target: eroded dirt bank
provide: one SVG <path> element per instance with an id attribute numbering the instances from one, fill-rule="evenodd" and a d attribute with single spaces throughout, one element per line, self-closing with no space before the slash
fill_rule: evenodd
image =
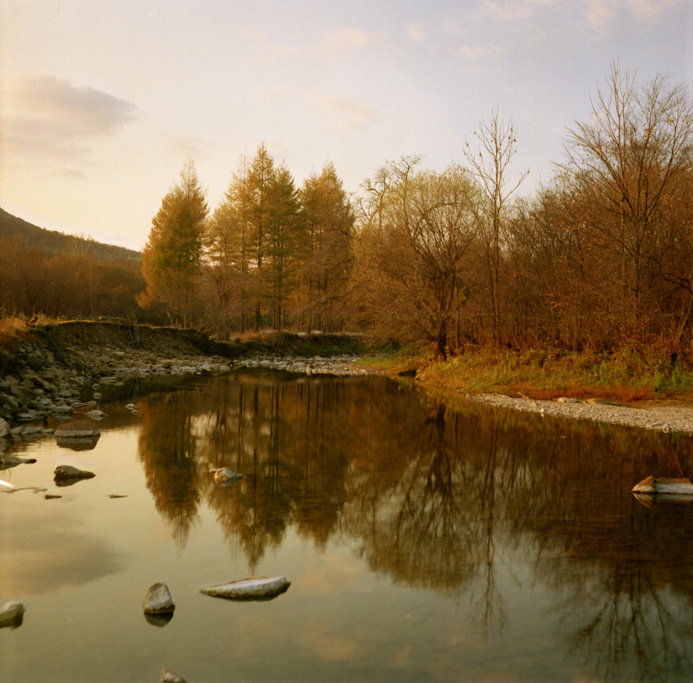
<path id="1" fill-rule="evenodd" d="M 308 374 L 380 374 L 378 367 L 364 367 L 353 364 L 357 357 L 344 339 L 318 336 L 302 339 L 291 335 L 252 343 L 217 343 L 199 331 L 96 322 L 69 322 L 57 325 L 33 328 L 16 340 L 10 349 L 0 354 L 0 418 L 11 424 L 33 424 L 51 414 L 61 417 L 71 417 L 73 411 L 95 406 L 115 388 L 132 378 L 165 382 L 169 377 L 224 372 L 240 367 L 263 367 Z M 533 412 L 545 415 L 625 425 L 666 432 L 693 434 L 693 407 L 689 404 L 665 405 L 620 405 L 567 400 L 541 401 L 499 395 L 479 394 L 465 398 L 501 408 Z M 336 341 L 352 352 L 334 355 Z"/>
<path id="2" fill-rule="evenodd" d="M 346 354 L 324 358 L 315 353 L 301 355 L 300 350 L 327 348 L 333 353 L 335 338 L 325 337 L 298 338 L 288 337 L 245 344 L 215 342 L 199 331 L 97 322 L 70 322 L 57 325 L 33 328 L 16 339 L 0 358 L 0 417 L 11 423 L 35 422 L 50 414 L 69 417 L 74 410 L 99 401 L 106 389 L 132 378 L 157 380 L 172 376 L 227 372 L 236 367 L 273 367 L 294 372 L 311 373 L 359 374 L 367 372 L 353 367 L 354 355 Z"/>

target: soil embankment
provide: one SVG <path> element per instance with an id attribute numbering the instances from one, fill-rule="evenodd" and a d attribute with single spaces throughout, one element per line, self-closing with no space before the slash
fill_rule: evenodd
<path id="1" fill-rule="evenodd" d="M 52 414 L 61 417 L 70 417 L 74 411 L 97 405 L 99 400 L 132 378 L 149 382 L 165 382 L 171 377 L 230 371 L 239 367 L 256 367 L 308 374 L 380 374 L 383 370 L 375 366 L 355 366 L 358 343 L 346 336 L 315 335 L 310 337 L 276 334 L 246 342 L 216 343 L 201 331 L 96 322 L 69 322 L 55 325 L 32 328 L 18 337 L 0 355 L 0 423 L 3 419 L 12 424 L 35 423 Z M 689 405 L 615 404 L 573 400 L 541 401 L 494 394 L 478 394 L 465 397 L 500 408 L 534 412 L 542 415 L 619 424 L 660 431 L 693 434 L 693 408 Z M 449 393 L 459 396 L 460 392 L 454 389 Z"/>
<path id="2" fill-rule="evenodd" d="M 72 411 L 97 402 L 110 387 L 121 385 L 129 379 L 164 380 L 168 377 L 230 371 L 234 367 L 271 367 L 295 372 L 312 373 L 329 372 L 341 374 L 366 373 L 352 367 L 353 355 L 334 355 L 341 345 L 347 350 L 353 345 L 347 337 L 275 335 L 245 343 L 237 342 L 224 343 L 213 341 L 201 331 L 98 322 L 69 322 L 55 325 L 31 328 L 18 336 L 0 356 L 0 417 L 11 423 L 35 422 L 50 414 L 70 416 Z M 317 352 L 322 349 L 331 358 L 324 358 Z"/>

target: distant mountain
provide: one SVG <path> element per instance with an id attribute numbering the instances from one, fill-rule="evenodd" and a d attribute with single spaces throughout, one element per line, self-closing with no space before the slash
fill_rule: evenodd
<path id="1" fill-rule="evenodd" d="M 138 260 L 142 257 L 139 252 L 115 245 L 110 245 L 38 227 L 12 215 L 0 208 L 0 237 L 15 234 L 21 235 L 24 246 L 37 248 L 50 253 L 82 253 L 87 254 L 100 261 L 115 261 Z"/>

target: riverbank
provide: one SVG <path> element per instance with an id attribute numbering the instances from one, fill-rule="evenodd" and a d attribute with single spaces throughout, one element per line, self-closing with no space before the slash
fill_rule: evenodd
<path id="1" fill-rule="evenodd" d="M 693 434 L 693 403 L 690 399 L 689 374 L 670 364 L 649 365 L 631 353 L 609 358 L 582 355 L 578 357 L 538 351 L 528 357 L 510 353 L 494 358 L 482 353 L 465 355 L 440 364 L 419 355 L 402 353 L 368 357 L 358 337 L 351 335 L 300 335 L 273 333 L 242 341 L 216 342 L 200 331 L 98 322 L 68 322 L 26 328 L 10 339 L 5 339 L 0 352 L 0 417 L 11 424 L 34 423 L 52 414 L 63 418 L 97 406 L 101 398 L 131 379 L 163 383 L 169 378 L 228 372 L 246 367 L 306 374 L 358 375 L 375 374 L 413 378 L 429 394 L 440 399 L 464 399 L 496 407 L 558 417 L 625 425 L 651 430 Z"/>
<path id="2" fill-rule="evenodd" d="M 367 374 L 369 370 L 353 365 L 360 343 L 350 335 L 288 335 L 277 333 L 243 341 L 216 342 L 201 331 L 151 327 L 116 323 L 79 321 L 23 328 L 3 342 L 0 352 L 0 418 L 11 424 L 35 423 L 50 415 L 66 418 L 97 406 L 101 399 L 118 392 L 112 391 L 132 379 L 160 383 L 172 378 L 229 372 L 236 368 L 266 368 L 306 374 Z"/>
<path id="3" fill-rule="evenodd" d="M 670 359 L 648 361 L 632 352 L 624 351 L 617 354 L 561 354 L 557 352 L 536 350 L 523 354 L 501 351 L 492 356 L 489 352 L 472 353 L 443 362 L 432 362 L 430 358 L 404 353 L 363 359 L 363 366 L 393 376 L 413 376 L 426 393 L 441 400 L 468 400 L 497 408 L 535 413 L 543 416 L 615 424 L 663 432 L 693 434 L 693 402 L 690 391 L 691 375 L 680 367 L 672 367 Z"/>

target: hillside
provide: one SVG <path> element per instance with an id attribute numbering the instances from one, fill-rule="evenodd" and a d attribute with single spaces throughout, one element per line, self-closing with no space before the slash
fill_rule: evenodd
<path id="1" fill-rule="evenodd" d="M 0 208 L 0 238 L 15 234 L 21 235 L 24 247 L 38 248 L 50 254 L 65 253 L 79 254 L 80 253 L 89 254 L 99 261 L 118 261 L 139 260 L 141 256 L 139 252 L 118 246 L 105 244 L 69 235 L 39 227 L 12 215 Z"/>

